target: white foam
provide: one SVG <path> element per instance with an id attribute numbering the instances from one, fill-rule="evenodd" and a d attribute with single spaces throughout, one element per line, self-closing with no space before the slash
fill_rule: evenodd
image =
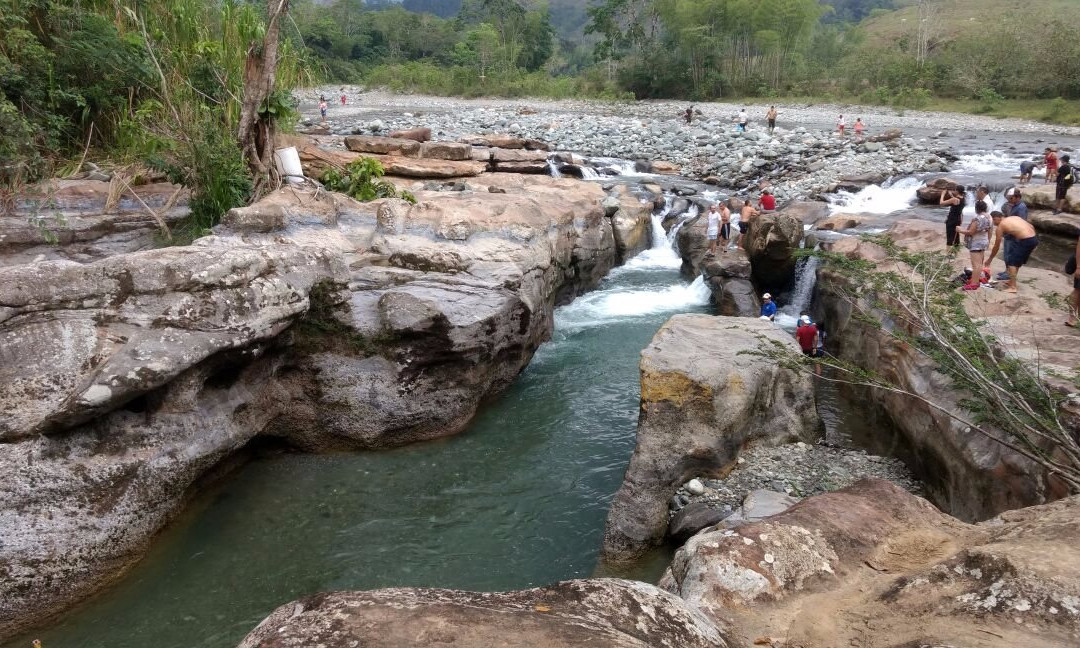
<path id="1" fill-rule="evenodd" d="M 960 173 L 974 174 L 1006 171 L 1011 172 L 1018 170 L 1020 161 L 1027 158 L 1011 156 L 1000 152 L 987 152 L 985 153 L 961 155 L 951 167 L 953 172 Z"/>
<path id="2" fill-rule="evenodd" d="M 581 166 L 582 178 L 584 180 L 592 180 L 599 179 L 600 177 L 599 173 L 591 167 L 587 166 Z"/>
<path id="3" fill-rule="evenodd" d="M 711 295 L 701 276 L 689 284 L 680 284 L 652 290 L 645 288 L 619 288 L 599 291 L 583 295 L 570 304 L 557 310 L 555 316 L 557 330 L 578 329 L 604 325 L 615 321 L 626 320 L 668 312 L 678 312 L 708 304 Z"/>
<path id="4" fill-rule="evenodd" d="M 884 186 L 870 185 L 854 194 L 842 190 L 829 198 L 831 213 L 860 213 L 885 215 L 908 209 L 917 199 L 916 191 L 923 183 L 918 178 L 906 177 Z"/>

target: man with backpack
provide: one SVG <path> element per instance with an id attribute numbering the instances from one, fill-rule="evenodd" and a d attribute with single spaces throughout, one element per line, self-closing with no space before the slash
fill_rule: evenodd
<path id="1" fill-rule="evenodd" d="M 1064 155 L 1060 157 L 1061 163 L 1057 170 L 1056 189 L 1056 203 L 1052 214 L 1059 214 L 1063 211 L 1066 198 L 1068 191 L 1074 183 L 1074 179 L 1075 171 L 1072 169 L 1069 155 Z"/>

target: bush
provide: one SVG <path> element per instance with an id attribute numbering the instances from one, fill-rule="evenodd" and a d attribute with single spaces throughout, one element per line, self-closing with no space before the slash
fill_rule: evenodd
<path id="1" fill-rule="evenodd" d="M 379 179 L 385 174 L 385 170 L 379 161 L 373 158 L 363 157 L 350 163 L 344 170 L 330 169 L 325 172 L 322 178 L 322 182 L 327 189 L 345 194 L 361 201 L 368 201 L 383 198 L 401 198 L 415 205 L 416 199 L 410 192 L 398 189 L 391 183 Z"/>
<path id="2" fill-rule="evenodd" d="M 1047 112 L 1042 117 L 1043 121 L 1054 123 L 1061 123 L 1067 120 L 1069 116 L 1069 104 L 1063 97 L 1057 97 L 1050 102 L 1047 108 Z"/>

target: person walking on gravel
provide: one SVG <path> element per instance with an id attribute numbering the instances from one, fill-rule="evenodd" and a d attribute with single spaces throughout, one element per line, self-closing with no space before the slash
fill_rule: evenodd
<path id="1" fill-rule="evenodd" d="M 1067 193 L 1074 183 L 1075 170 L 1072 168 L 1069 155 L 1063 155 L 1061 158 L 1061 164 L 1056 173 L 1056 200 L 1053 214 L 1060 214 L 1064 209 Z M 1049 168 L 1047 172 L 1049 175 Z"/>
<path id="2" fill-rule="evenodd" d="M 321 116 L 321 120 L 324 124 L 326 121 L 328 105 L 325 96 L 321 96 L 318 104 Z"/>
<path id="3" fill-rule="evenodd" d="M 837 129 L 840 137 L 845 137 L 846 122 L 843 114 L 840 114 L 837 123 Z"/>
<path id="4" fill-rule="evenodd" d="M 777 113 L 776 107 L 771 105 L 766 115 L 766 118 L 770 135 L 773 134 L 776 125 Z"/>
<path id="5" fill-rule="evenodd" d="M 962 223 L 962 218 L 963 210 L 966 205 L 966 191 L 965 187 L 961 185 L 957 185 L 952 191 L 947 189 L 942 192 L 939 204 L 945 206 L 949 206 L 949 212 L 946 221 L 946 246 L 958 246 L 960 243 L 960 239 L 957 229 Z"/>
<path id="6" fill-rule="evenodd" d="M 1005 217 L 1001 211 L 994 211 L 991 215 L 995 229 L 995 238 L 994 245 L 986 265 L 990 265 L 1001 248 L 1003 240 L 1009 242 L 1004 256 L 1004 260 L 1009 276 L 1005 288 L 1006 292 L 1014 293 L 1018 291 L 1016 279 L 1019 269 L 1028 262 L 1032 253 L 1038 245 L 1038 241 L 1034 227 L 1027 221 L 1017 216 L 1011 216 Z M 973 274 L 981 274 L 981 270 L 973 270 Z"/>
<path id="7" fill-rule="evenodd" d="M 861 118 L 857 118 L 854 127 L 854 131 L 857 139 L 863 136 L 865 129 L 865 124 L 861 120 Z"/>

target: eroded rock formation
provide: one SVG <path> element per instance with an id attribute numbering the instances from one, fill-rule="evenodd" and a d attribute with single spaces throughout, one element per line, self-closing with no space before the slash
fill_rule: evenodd
<path id="1" fill-rule="evenodd" d="M 776 343 L 796 349 L 793 338 L 769 322 L 756 319 L 677 314 L 664 325 L 641 355 L 641 407 L 636 446 L 624 479 L 609 512 L 604 539 L 604 557 L 610 560 L 626 560 L 663 540 L 668 522 L 668 500 L 675 488 L 694 476 L 717 475 L 736 458 L 741 446 L 752 438 L 767 443 L 813 437 L 819 425 L 811 379 L 744 352 L 756 349 L 763 343 Z"/>
<path id="2" fill-rule="evenodd" d="M 508 384 L 552 331 L 552 308 L 596 284 L 617 260 L 615 237 L 599 185 L 568 180 L 487 174 L 471 191 L 417 192 L 417 206 L 395 200 L 361 204 L 339 195 L 286 188 L 251 207 L 231 211 L 216 234 L 188 246 L 116 254 L 91 263 L 44 261 L 0 267 L 0 468 L 8 477 L 0 483 L 0 574 L 0 636 L 44 619 L 110 582 L 143 554 L 151 538 L 182 506 L 198 479 L 257 437 L 276 437 L 302 449 L 379 448 L 456 433 L 466 425 L 480 401 Z"/>
<path id="3" fill-rule="evenodd" d="M 239 648 L 308 648 L 316 645 L 401 647 L 435 645 L 459 648 L 516 648 L 520 646 L 602 648 L 723 648 L 729 645 L 715 623 L 673 595 L 646 584 L 633 581 L 598 579 L 560 582 L 549 587 L 504 593 L 480 593 L 426 589 L 399 589 L 321 594 L 284 605 L 273 613 L 242 641 Z"/>

